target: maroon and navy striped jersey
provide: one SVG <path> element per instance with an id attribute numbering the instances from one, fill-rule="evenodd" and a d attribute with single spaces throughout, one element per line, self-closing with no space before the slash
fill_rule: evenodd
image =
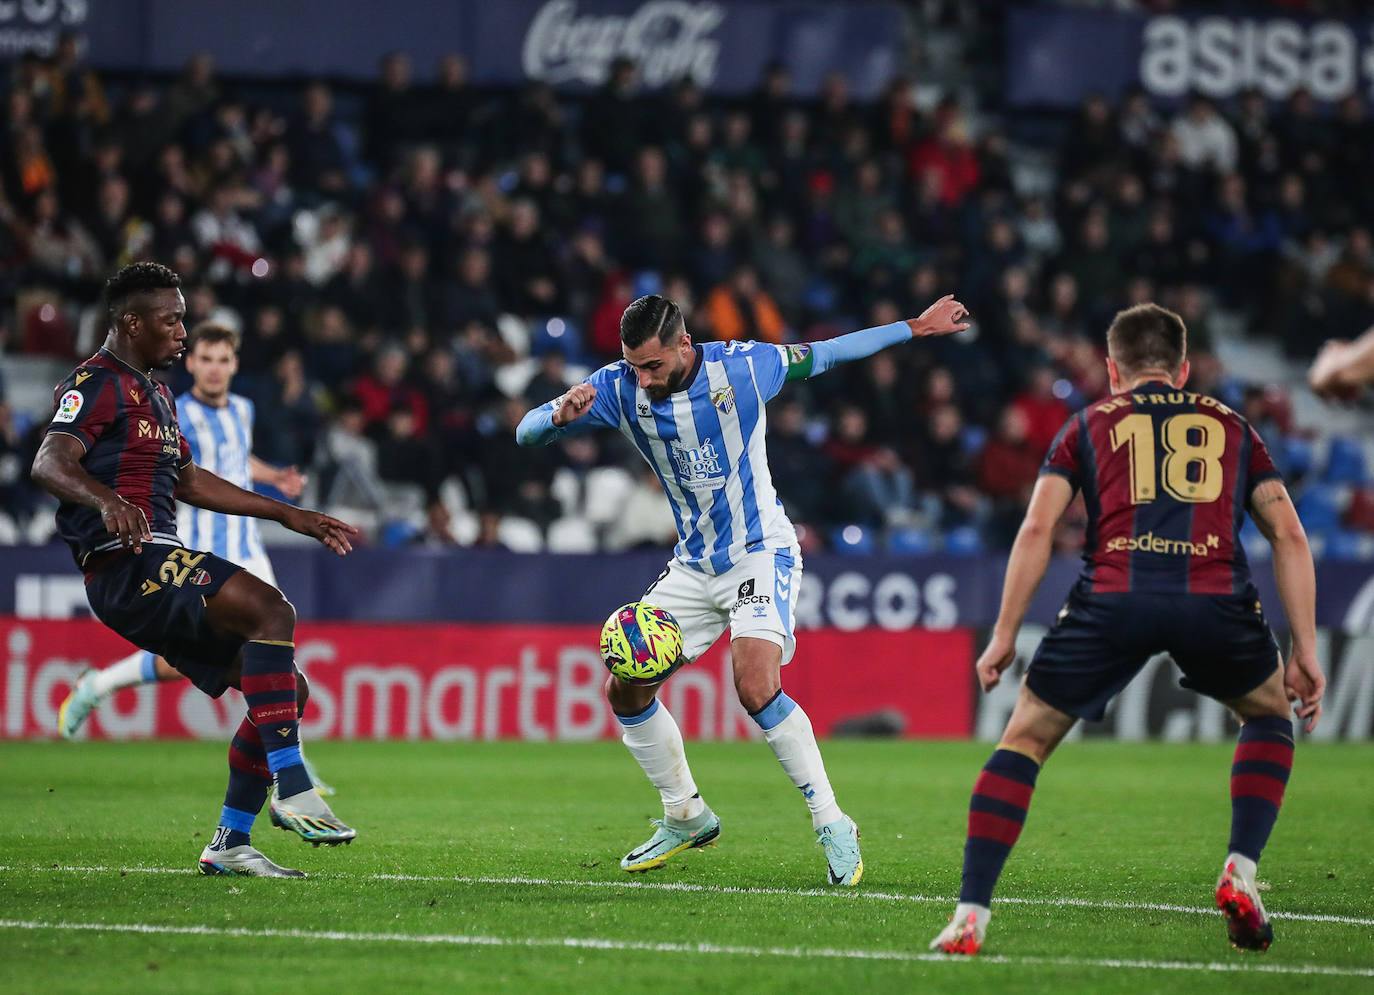
<path id="1" fill-rule="evenodd" d="M 1109 397 L 1078 412 L 1060 431 L 1040 472 L 1062 474 L 1083 494 L 1088 517 L 1084 575 L 1096 592 L 1129 592 L 1228 594 L 1245 592 L 1251 578 L 1239 535 L 1252 490 L 1262 481 L 1279 477 L 1263 441 L 1242 416 L 1212 397 L 1173 388 L 1161 380 Z"/>
<path id="2" fill-rule="evenodd" d="M 155 540 L 178 544 L 174 495 L 181 469 L 191 462 L 190 446 L 180 435 L 171 391 L 103 349 L 72 372 L 55 390 L 55 410 L 48 432 L 75 436 L 86 450 L 80 462 L 88 474 L 143 511 Z M 56 513 L 58 531 L 81 566 L 90 553 L 119 548 L 119 539 L 107 530 L 99 513 L 85 505 L 63 502 Z"/>

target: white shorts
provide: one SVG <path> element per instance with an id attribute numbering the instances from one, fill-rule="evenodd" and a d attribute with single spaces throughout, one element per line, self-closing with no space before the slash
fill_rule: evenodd
<path id="1" fill-rule="evenodd" d="M 768 550 L 751 553 L 722 575 L 709 575 L 674 560 L 644 594 L 642 600 L 669 611 L 677 621 L 683 633 L 685 657 L 691 662 L 707 651 L 729 624 L 732 640 L 744 636 L 766 639 L 782 647 L 782 664 L 788 664 L 796 649 L 794 595 L 800 584 L 803 565 L 798 547 L 785 550 Z"/>
<path id="2" fill-rule="evenodd" d="M 239 563 L 246 571 L 274 587 L 278 587 L 273 568 L 270 561 L 264 552 L 244 560 Z"/>

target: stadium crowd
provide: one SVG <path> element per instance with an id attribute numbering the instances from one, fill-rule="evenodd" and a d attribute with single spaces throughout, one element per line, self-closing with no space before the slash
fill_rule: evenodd
<path id="1" fill-rule="evenodd" d="M 1373 127 L 1359 96 L 1326 117 L 1303 92 L 1279 106 L 1254 93 L 1220 108 L 1202 97 L 1166 111 L 1141 94 L 1086 101 L 1075 121 L 1061 123 L 1049 184 L 1017 183 L 1005 123 L 993 109 L 951 99 L 925 104 L 902 76 L 873 104 L 856 102 L 844 77 L 830 76 L 817 100 L 795 99 L 785 68 L 772 66 L 747 100 L 715 99 L 688 79 L 660 93 L 641 90 L 633 62 L 617 61 L 604 88 L 581 97 L 535 83 L 515 92 L 474 89 L 458 56 L 442 59 L 424 86 L 404 52 L 386 56 L 372 85 L 219 79 L 209 56 L 194 57 L 175 81 L 101 76 L 86 67 L 70 37 L 52 59 L 19 58 L 4 99 L 0 170 L 0 349 L 74 360 L 94 351 L 103 333 L 98 290 L 115 267 L 145 257 L 168 263 L 182 275 L 191 325 L 214 320 L 242 333 L 241 370 L 233 388 L 257 403 L 256 455 L 311 471 L 319 502 L 364 511 L 377 539 L 592 548 L 668 542 L 673 524 L 656 486 L 618 437 L 597 434 L 542 451 L 518 450 L 513 430 L 522 413 L 619 354 L 618 316 L 634 296 L 659 291 L 680 303 L 694 338 L 786 342 L 820 338 L 914 314 L 949 290 L 970 306 L 977 325 L 957 338 L 890 350 L 841 372 L 787 389 L 771 411 L 769 451 L 777 490 L 806 533 L 804 545 L 964 551 L 1007 546 L 1048 444 L 1071 411 L 1106 391 L 1101 332 L 1115 309 L 1151 298 L 1181 311 L 1190 328 L 1194 389 L 1214 393 L 1247 413 L 1291 476 L 1319 472 L 1281 391 L 1231 380 L 1212 354 L 1214 316 L 1223 309 L 1300 358 L 1374 323 Z M 0 406 L 0 510 L 19 523 L 48 511 L 24 479 L 45 417 Z M 1374 526 L 1374 500 L 1333 509 L 1332 532 Z M 1354 468 L 1336 483 L 1364 485 L 1363 457 Z"/>

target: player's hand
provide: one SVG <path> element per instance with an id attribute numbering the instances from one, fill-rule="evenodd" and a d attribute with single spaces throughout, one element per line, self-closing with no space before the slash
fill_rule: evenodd
<path id="1" fill-rule="evenodd" d="M 911 330 L 913 337 L 921 337 L 948 334 L 963 331 L 969 327 L 969 322 L 962 320 L 968 317 L 968 312 L 966 307 L 950 294 L 941 298 L 931 305 L 917 318 L 906 318 L 906 323 Z"/>
<path id="2" fill-rule="evenodd" d="M 993 689 L 1000 683 L 1001 675 L 1014 662 L 1016 655 L 1015 638 L 1001 635 L 994 632 L 992 639 L 980 656 L 976 664 L 976 672 L 982 689 L 985 693 Z"/>
<path id="3" fill-rule="evenodd" d="M 351 537 L 357 534 L 357 528 L 339 520 L 315 511 L 293 507 L 282 522 L 284 526 L 299 533 L 316 539 L 330 549 L 342 556 L 352 551 Z"/>
<path id="4" fill-rule="evenodd" d="M 297 467 L 293 465 L 279 469 L 272 484 L 285 496 L 291 500 L 297 499 L 308 481 L 308 477 L 300 473 Z"/>
<path id="5" fill-rule="evenodd" d="M 116 494 L 100 506 L 101 518 L 108 531 L 118 537 L 122 547 L 141 554 L 142 541 L 150 541 L 152 537 L 147 520 L 142 510 Z"/>
<path id="6" fill-rule="evenodd" d="M 1346 340 L 1333 340 L 1327 342 L 1321 349 L 1309 370 L 1308 379 L 1311 388 L 1318 396 L 1331 400 L 1352 400 L 1359 395 L 1360 385 L 1351 382 L 1343 375 L 1352 349 L 1352 344 Z"/>
<path id="7" fill-rule="evenodd" d="M 1295 710 L 1299 718 L 1307 720 L 1305 730 L 1310 733 L 1316 726 L 1322 711 L 1321 701 L 1325 687 L 1325 679 L 1314 651 L 1309 650 L 1304 652 L 1295 652 L 1290 658 L 1285 671 L 1284 682 L 1289 700 L 1297 703 Z"/>
<path id="8" fill-rule="evenodd" d="M 552 414 L 552 422 L 555 427 L 561 427 L 583 416 L 589 409 L 597 394 L 597 389 L 589 383 L 584 382 L 569 389 L 559 400 Z"/>

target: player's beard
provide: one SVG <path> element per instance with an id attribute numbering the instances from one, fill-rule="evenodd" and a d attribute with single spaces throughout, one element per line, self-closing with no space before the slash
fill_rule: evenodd
<path id="1" fill-rule="evenodd" d="M 665 385 L 661 387 L 649 387 L 644 389 L 652 401 L 661 402 L 668 399 L 671 394 L 680 388 L 685 378 L 686 373 L 685 364 L 679 360 L 678 366 L 668 375 Z"/>

